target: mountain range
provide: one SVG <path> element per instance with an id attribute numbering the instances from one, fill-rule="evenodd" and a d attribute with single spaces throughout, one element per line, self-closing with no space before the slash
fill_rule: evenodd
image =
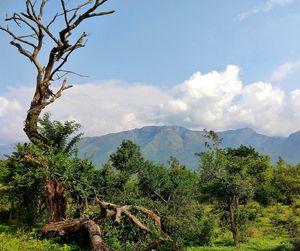
<path id="1" fill-rule="evenodd" d="M 102 165 L 109 159 L 109 155 L 114 152 L 124 139 L 128 139 L 140 146 L 143 156 L 147 159 L 160 163 L 167 164 L 169 157 L 174 156 L 183 164 L 195 170 L 198 165 L 198 159 L 194 153 L 205 151 L 205 140 L 203 136 L 203 131 L 196 131 L 177 126 L 149 126 L 141 128 L 117 133 L 113 133 L 102 136 L 94 137 L 86 137 L 81 140 L 78 145 L 80 156 L 89 158 L 98 166 Z M 222 147 L 238 147 L 241 145 L 252 146 L 258 151 L 263 154 L 268 154 L 275 163 L 279 156 L 289 163 L 295 164 L 300 162 L 300 131 L 294 133 L 287 137 L 272 137 L 257 133 L 253 130 L 248 128 L 218 132 L 219 137 L 223 139 Z M 13 144 L 8 145 L 0 145 L 0 158 L 13 151 Z"/>
<path id="2" fill-rule="evenodd" d="M 81 140 L 79 144 L 79 152 L 80 156 L 87 157 L 91 159 L 96 165 L 101 165 L 107 161 L 111 153 L 115 152 L 117 148 L 121 143 L 123 139 L 128 139 L 139 145 L 145 158 L 157 162 L 167 164 L 168 160 L 171 155 L 176 157 L 181 163 L 195 170 L 198 165 L 198 159 L 195 153 L 205 151 L 205 140 L 203 136 L 203 131 L 197 131 L 189 130 L 185 128 L 177 126 L 148 126 L 142 128 L 116 133 L 109 134 L 97 137 L 87 137 Z M 238 147 L 241 145 L 252 146 L 259 152 L 263 154 L 268 154 L 275 163 L 279 156 L 289 163 L 295 164 L 300 162 L 300 131 L 294 133 L 287 137 L 272 137 L 260 134 L 248 128 L 232 130 L 217 133 L 223 140 L 222 147 Z"/>

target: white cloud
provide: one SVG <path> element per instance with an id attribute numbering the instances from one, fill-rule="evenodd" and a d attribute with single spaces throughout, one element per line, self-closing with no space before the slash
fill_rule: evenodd
<path id="1" fill-rule="evenodd" d="M 23 138 L 22 131 L 19 130 L 18 117 L 18 115 L 22 109 L 21 104 L 15 99 L 2 96 L 0 96 L 0 144 L 2 143 L 6 143 L 6 141 L 13 141 L 17 139 L 20 140 Z"/>
<path id="2" fill-rule="evenodd" d="M 275 88 L 269 83 L 258 82 L 244 87 L 239 101 L 234 104 L 235 109 L 229 112 L 230 123 L 234 126 L 238 124 L 245 124 L 248 128 L 248 126 L 269 134 L 282 135 L 286 133 L 286 129 L 281 123 L 281 119 L 284 114 L 285 104 L 285 95 L 283 91 L 278 88 Z"/>
<path id="3" fill-rule="evenodd" d="M 15 99 L 11 100 L 7 99 L 8 98 L 2 97 L 0 95 L 0 118 L 2 117 L 6 114 L 12 112 L 17 111 L 21 109 L 21 107 L 17 101 Z"/>
<path id="4" fill-rule="evenodd" d="M 84 125 L 85 135 L 97 135 L 120 131 L 157 123 L 152 118 L 155 114 L 155 109 L 158 109 L 159 105 L 169 99 L 168 94 L 157 87 L 149 86 L 141 84 L 130 85 L 117 81 L 105 82 L 107 83 L 78 85 L 66 92 L 62 98 L 52 105 L 49 109 L 56 119 L 74 118 Z"/>
<path id="5" fill-rule="evenodd" d="M 203 75 L 199 72 L 196 73 L 190 78 L 182 84 L 178 85 L 174 88 L 176 99 L 171 99 L 168 103 L 163 112 L 169 123 L 180 124 L 184 121 L 188 122 L 186 126 L 195 128 L 196 127 L 211 127 L 211 124 L 215 123 L 215 125 L 223 123 L 220 120 L 224 112 L 224 108 L 228 107 L 236 96 L 240 94 L 242 90 L 242 84 L 239 79 L 238 75 L 239 71 L 238 67 L 233 65 L 229 65 L 224 72 L 219 73 L 215 71 Z"/>
<path id="6" fill-rule="evenodd" d="M 245 12 L 239 14 L 238 17 L 239 20 L 243 20 L 253 15 L 260 13 L 268 12 L 269 11 L 276 7 L 282 7 L 294 3 L 299 0 L 267 0 L 255 6 L 251 9 Z"/>
<path id="7" fill-rule="evenodd" d="M 166 90 L 158 87 L 141 84 L 129 84 L 118 81 L 110 81 L 99 83 L 89 83 L 82 85 L 77 85 L 65 92 L 63 96 L 48 109 L 53 115 L 53 119 L 64 120 L 76 120 L 84 126 L 85 136 L 93 136 L 151 125 L 174 124 L 196 129 L 206 128 L 216 130 L 224 130 L 245 127 L 250 127 L 262 133 L 285 136 L 299 129 L 300 119 L 300 90 L 295 90 L 286 94 L 282 89 L 275 87 L 270 83 L 260 82 L 244 85 L 239 78 L 239 67 L 230 64 L 223 72 L 214 71 L 204 74 L 197 72 L 184 82 Z M 34 89 L 22 87 L 10 90 L 0 95 L 0 143 L 4 143 L 24 140 L 25 136 L 22 130 L 24 118 Z"/>
<path id="8" fill-rule="evenodd" d="M 300 59 L 299 59 L 295 61 L 291 61 L 283 64 L 277 67 L 273 72 L 270 80 L 275 82 L 283 80 L 300 69 Z"/>

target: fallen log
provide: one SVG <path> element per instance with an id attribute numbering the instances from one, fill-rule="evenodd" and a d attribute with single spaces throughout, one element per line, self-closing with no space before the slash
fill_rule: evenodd
<path id="1" fill-rule="evenodd" d="M 49 237 L 54 237 L 52 236 L 58 235 L 62 236 L 77 232 L 83 229 L 85 229 L 89 234 L 90 240 L 94 251 L 113 251 L 113 249 L 109 248 L 106 244 L 102 238 L 102 234 L 100 226 L 95 222 L 92 220 L 85 218 L 81 219 L 68 220 L 59 222 L 45 224 L 40 231 L 44 234 Z"/>
<path id="2" fill-rule="evenodd" d="M 135 215 L 131 213 L 130 209 L 135 209 L 143 213 L 148 217 L 152 219 L 156 224 L 160 231 L 160 235 L 144 249 L 140 249 L 137 251 L 148 251 L 155 250 L 160 244 L 166 240 L 166 234 L 162 231 L 161 226 L 160 217 L 150 210 L 144 207 L 137 207 L 129 205 L 121 206 L 111 203 L 100 201 L 99 203 L 101 211 L 101 216 L 95 217 L 94 219 L 82 218 L 51 223 L 46 224 L 41 228 L 41 232 L 48 237 L 52 237 L 56 235 L 62 236 L 77 232 L 82 230 L 86 230 L 89 234 L 90 241 L 94 251 L 116 251 L 108 246 L 105 242 L 102 237 L 102 232 L 99 223 L 103 219 L 107 217 L 114 217 L 114 221 L 116 225 L 121 224 L 122 215 L 128 218 L 134 225 L 147 234 L 151 234 L 149 227 L 144 224 Z"/>

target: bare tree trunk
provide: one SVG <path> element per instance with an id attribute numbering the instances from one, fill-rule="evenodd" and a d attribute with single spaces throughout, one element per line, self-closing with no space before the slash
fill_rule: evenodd
<path id="1" fill-rule="evenodd" d="M 32 103 L 30 109 L 27 114 L 27 116 L 25 122 L 24 131 L 28 137 L 30 141 L 36 145 L 41 146 L 39 145 L 44 144 L 46 143 L 46 139 L 38 132 L 38 127 L 39 117 L 42 111 L 43 107 L 41 105 L 40 107 L 35 103 L 37 102 L 32 101 Z"/>
<path id="2" fill-rule="evenodd" d="M 235 201 L 236 201 L 234 197 L 229 199 L 229 204 L 230 220 L 231 230 L 233 237 L 234 242 L 234 246 L 239 246 L 239 236 L 237 227 L 236 227 L 234 211 L 235 207 Z"/>
<path id="3" fill-rule="evenodd" d="M 46 184 L 48 200 L 48 222 L 56 222 L 63 221 L 66 217 L 66 200 L 64 194 L 64 188 L 61 183 L 61 181 L 57 178 L 50 178 L 46 180 Z"/>

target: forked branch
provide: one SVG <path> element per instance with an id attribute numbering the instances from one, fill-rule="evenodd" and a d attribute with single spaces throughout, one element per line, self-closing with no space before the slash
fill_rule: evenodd
<path id="1" fill-rule="evenodd" d="M 29 108 L 25 122 L 24 130 L 31 142 L 39 146 L 44 147 L 49 141 L 41 135 L 38 130 L 38 123 L 40 115 L 43 109 L 61 96 L 63 92 L 72 86 L 67 84 L 66 78 L 59 89 L 55 93 L 50 89 L 51 83 L 63 77 L 61 76 L 55 79 L 57 73 L 63 71 L 62 67 L 66 64 L 71 54 L 76 50 L 85 46 L 85 41 L 88 33 L 83 32 L 72 44 L 69 39 L 72 35 L 74 30 L 86 19 L 93 17 L 111 14 L 115 11 L 109 11 L 97 12 L 98 8 L 108 0 L 92 0 L 84 1 L 77 6 L 69 8 L 68 4 L 72 1 L 60 0 L 61 6 L 61 12 L 55 14 L 51 21 L 46 23 L 44 15 L 48 0 L 25 0 L 26 12 L 15 13 L 11 16 L 6 18 L 5 21 L 14 23 L 19 28 L 27 34 L 19 35 L 8 26 L 4 27 L 0 26 L 0 29 L 8 34 L 12 38 L 11 43 L 23 55 L 33 62 L 37 70 L 36 81 L 36 89 Z M 54 44 L 52 48 L 49 52 L 47 63 L 44 65 L 41 64 L 39 58 L 44 45 L 48 40 Z M 59 17 L 63 17 L 65 25 L 59 32 L 57 37 L 55 32 L 51 29 L 51 25 L 57 21 Z M 74 72 L 65 70 L 63 76 Z"/>

